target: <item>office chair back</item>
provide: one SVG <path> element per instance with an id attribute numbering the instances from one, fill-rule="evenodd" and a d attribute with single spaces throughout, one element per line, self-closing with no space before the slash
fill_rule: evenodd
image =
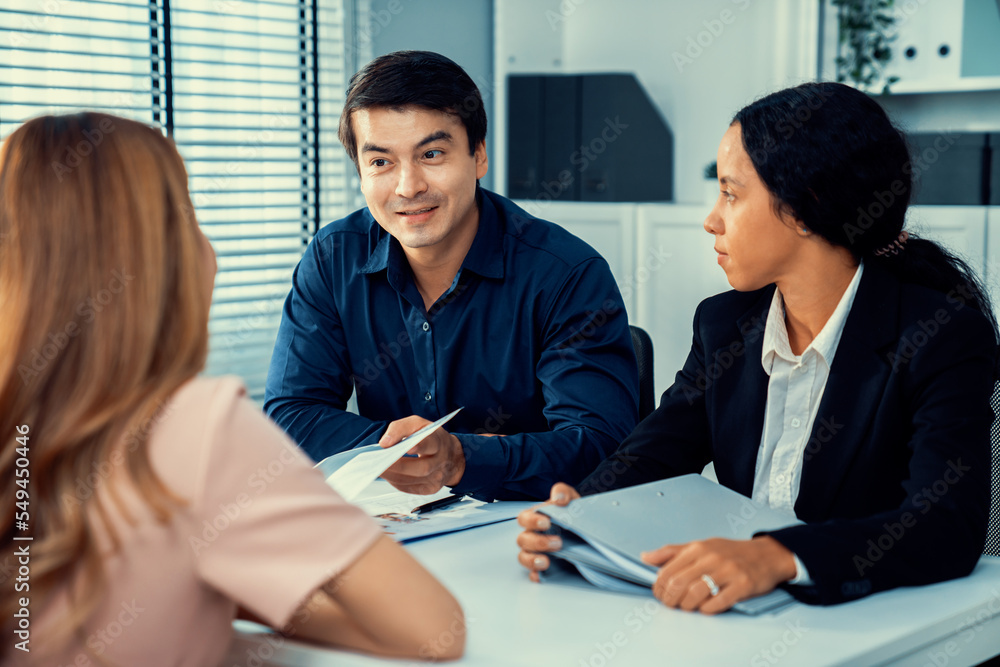
<path id="1" fill-rule="evenodd" d="M 652 341 L 648 333 L 641 328 L 629 325 L 633 345 L 637 359 L 639 375 L 639 417 L 640 421 L 650 414 L 655 408 L 653 349 Z"/>
<path id="2" fill-rule="evenodd" d="M 991 504 L 987 538 L 983 554 L 994 556 L 1000 556 L 1000 419 L 995 418 L 991 427 L 992 465 L 992 471 Z M 1000 381 L 995 386 L 991 402 L 994 415 L 1000 415 Z"/>

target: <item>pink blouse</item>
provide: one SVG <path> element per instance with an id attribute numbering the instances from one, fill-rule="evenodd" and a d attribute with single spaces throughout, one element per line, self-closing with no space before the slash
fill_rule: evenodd
<path id="1" fill-rule="evenodd" d="M 236 378 L 197 378 L 180 388 L 154 423 L 150 425 L 150 458 L 155 471 L 168 488 L 186 501 L 165 525 L 157 522 L 148 507 L 121 477 L 126 468 L 120 457 L 92 467 L 93 473 L 65 495 L 83 498 L 94 492 L 108 510 L 122 547 L 117 553 L 106 552 L 104 599 L 79 640 L 43 660 L 46 665 L 97 665 L 94 654 L 115 665 L 216 665 L 223 656 L 232 636 L 232 622 L 238 603 L 278 628 L 288 623 L 296 610 L 316 588 L 349 566 L 381 535 L 374 521 L 336 494 L 297 446 L 247 398 L 241 383 Z M 64 611 L 67 600 L 65 588 L 48 600 L 32 600 L 31 654 L 7 648 L 14 664 L 30 664 L 46 643 L 46 632 Z M 115 484 L 136 522 L 132 525 L 118 510 L 108 491 Z M 124 447 L 134 446 L 135 439 L 125 438 Z"/>

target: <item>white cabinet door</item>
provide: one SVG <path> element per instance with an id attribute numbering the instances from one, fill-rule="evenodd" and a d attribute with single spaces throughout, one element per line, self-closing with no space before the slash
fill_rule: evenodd
<path id="1" fill-rule="evenodd" d="M 711 207 L 699 206 L 642 204 L 637 207 L 637 249 L 635 274 L 637 305 L 633 322 L 648 331 L 653 341 L 655 391 L 658 397 L 673 382 L 675 374 L 681 367 L 691 347 L 693 318 L 696 307 L 704 298 L 731 289 L 724 273 L 717 263 L 717 256 L 713 249 L 713 238 L 703 229 L 703 221 Z"/>
<path id="2" fill-rule="evenodd" d="M 606 259 L 622 293 L 631 321 L 635 308 L 634 290 L 628 286 L 634 282 L 633 271 L 635 256 L 635 203 L 557 202 L 516 201 L 515 203 L 534 216 L 556 223 L 589 244 Z"/>
<path id="3" fill-rule="evenodd" d="M 983 278 L 986 267 L 986 208 L 978 206 L 914 206 L 909 209 L 905 228 L 925 238 L 938 242 L 954 253 L 960 256 Z"/>

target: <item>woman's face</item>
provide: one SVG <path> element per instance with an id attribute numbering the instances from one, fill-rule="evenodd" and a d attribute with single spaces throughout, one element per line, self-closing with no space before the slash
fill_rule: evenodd
<path id="1" fill-rule="evenodd" d="M 740 125 L 735 123 L 727 131 L 721 141 L 717 155 L 718 175 L 721 191 L 714 207 L 704 222 L 704 229 L 715 237 L 714 248 L 718 254 L 718 262 L 726 273 L 729 282 L 733 288 L 742 291 L 756 290 L 775 282 L 789 274 L 793 266 L 804 236 L 797 221 L 788 217 L 782 218 L 775 213 L 770 193 L 761 180 L 743 146 Z"/>

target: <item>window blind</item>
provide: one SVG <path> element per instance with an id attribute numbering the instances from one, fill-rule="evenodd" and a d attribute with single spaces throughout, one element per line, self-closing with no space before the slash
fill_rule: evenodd
<path id="1" fill-rule="evenodd" d="M 31 116 L 88 109 L 106 111 L 156 125 L 174 139 L 187 165 L 192 198 L 199 221 L 217 251 L 219 270 L 211 313 L 208 375 L 235 374 L 245 379 L 250 395 L 260 401 L 283 302 L 289 289 L 292 270 L 321 221 L 342 216 L 348 207 L 346 157 L 336 139 L 336 126 L 347 83 L 348 55 L 344 0 L 145 0 L 6 0 L 0 11 L 0 45 L 11 47 L 0 49 L 0 140 Z"/>
<path id="2" fill-rule="evenodd" d="M 47 113 L 68 113 L 82 109 L 105 111 L 148 123 L 156 121 L 153 94 L 150 11 L 148 3 L 104 0 L 4 0 L 0 8 L 0 138 L 5 137 L 27 119 Z"/>

